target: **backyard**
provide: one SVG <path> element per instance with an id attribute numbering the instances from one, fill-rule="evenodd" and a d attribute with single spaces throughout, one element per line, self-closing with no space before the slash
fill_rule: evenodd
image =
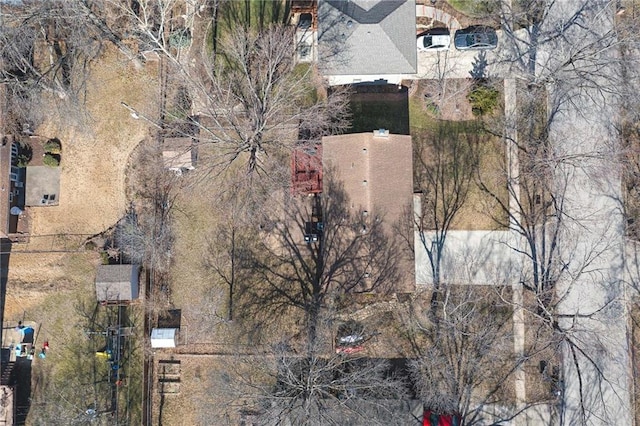
<path id="1" fill-rule="evenodd" d="M 64 151 L 60 180 L 60 205 L 34 208 L 30 211 L 32 222 L 30 243 L 14 244 L 9 257 L 9 268 L 4 317 L 7 324 L 16 324 L 18 320 L 35 321 L 39 326 L 35 345 L 40 346 L 48 340 L 52 352 L 43 360 L 36 358 L 32 370 L 32 404 L 28 420 L 36 424 L 58 418 L 62 411 L 79 416 L 90 406 L 99 406 L 102 411 L 110 397 L 108 386 L 101 382 L 106 376 L 106 367 L 95 362 L 98 341 L 87 337 L 88 326 L 78 306 L 95 306 L 94 280 L 97 266 L 102 260 L 95 244 L 85 245 L 86 238 L 100 233 L 111 226 L 123 215 L 128 202 L 125 191 L 125 175 L 128 156 L 147 133 L 149 124 L 141 120 L 135 121 L 119 103 L 123 101 L 152 116 L 157 102 L 157 62 L 150 61 L 145 68 L 136 69 L 110 45 L 106 45 L 102 54 L 91 67 L 86 86 L 84 111 L 71 100 L 67 103 L 53 96 L 42 96 L 41 107 L 49 111 L 45 122 L 36 130 L 36 134 L 60 138 Z M 132 359 L 133 370 L 128 370 L 129 379 L 118 398 L 127 399 L 134 405 L 126 409 L 134 424 L 140 418 L 139 393 L 140 366 Z M 131 346 L 139 361 L 143 352 Z M 130 90 L 134 83 L 138 90 Z"/>

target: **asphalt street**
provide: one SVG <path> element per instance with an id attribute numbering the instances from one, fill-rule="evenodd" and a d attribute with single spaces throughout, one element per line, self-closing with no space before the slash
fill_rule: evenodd
<path id="1" fill-rule="evenodd" d="M 610 2 L 602 0 L 567 0 L 553 2 L 540 29 L 541 37 L 536 50 L 535 79 L 548 88 L 548 114 L 552 117 L 550 131 L 555 190 L 562 203 L 562 230 L 556 257 L 560 279 L 557 289 L 559 328 L 567 338 L 563 350 L 564 386 L 559 410 L 564 425 L 633 425 L 632 392 L 633 386 L 625 300 L 624 273 L 625 224 L 623 214 L 620 167 L 616 162 L 618 137 L 615 118 L 619 116 L 619 103 L 615 78 L 619 74 L 617 44 L 608 37 L 613 33 L 615 10 Z M 459 51 L 452 46 L 448 51 L 418 52 L 418 79 L 468 78 L 480 70 L 486 76 L 510 79 L 529 78 L 527 64 L 519 61 L 524 55 L 530 32 L 521 28 L 512 38 L 500 31 L 497 49 L 485 51 Z M 515 103 L 515 96 L 505 96 L 505 102 Z"/>
<path id="2" fill-rule="evenodd" d="M 540 78 L 547 83 L 549 95 L 549 113 L 555 113 L 550 132 L 555 168 L 555 185 L 559 194 L 563 194 L 563 230 L 560 241 L 559 259 L 565 270 L 557 288 L 559 325 L 569 339 L 564 348 L 564 423 L 598 425 L 633 424 L 631 401 L 632 382 L 623 281 L 624 218 L 622 214 L 620 169 L 616 161 L 617 136 L 615 118 L 619 116 L 617 96 L 611 90 L 613 77 L 617 75 L 616 44 L 606 40 L 613 28 L 615 11 L 607 1 L 582 0 L 554 2 L 545 25 L 547 31 L 564 27 L 561 36 L 541 46 L 545 63 L 539 67 Z M 579 16 L 580 25 L 566 26 L 573 16 Z"/>

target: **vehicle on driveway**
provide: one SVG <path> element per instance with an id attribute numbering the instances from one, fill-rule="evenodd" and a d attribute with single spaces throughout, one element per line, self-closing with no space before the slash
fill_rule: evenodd
<path id="1" fill-rule="evenodd" d="M 449 30 L 446 28 L 439 28 L 430 30 L 421 34 L 417 38 L 417 47 L 419 51 L 428 51 L 449 50 L 451 39 Z"/>
<path id="2" fill-rule="evenodd" d="M 349 320 L 339 326 L 335 344 L 336 353 L 352 354 L 362 351 L 364 348 L 363 344 L 367 341 L 365 334 L 363 325 L 353 320 Z"/>
<path id="3" fill-rule="evenodd" d="M 456 49 L 461 50 L 489 50 L 497 47 L 498 39 L 496 31 L 492 28 L 485 26 L 472 26 L 456 31 L 454 38 L 454 44 Z"/>

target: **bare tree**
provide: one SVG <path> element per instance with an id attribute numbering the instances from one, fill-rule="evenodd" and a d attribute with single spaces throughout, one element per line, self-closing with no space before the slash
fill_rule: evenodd
<path id="1" fill-rule="evenodd" d="M 433 321 L 430 314 L 425 316 L 419 306 L 414 306 L 413 319 L 408 325 L 417 357 L 411 364 L 412 374 L 418 388 L 418 392 L 426 407 L 440 413 L 460 413 L 464 418 L 464 425 L 487 421 L 482 412 L 485 405 L 504 403 L 511 398 L 509 380 L 517 364 L 512 350 L 511 310 L 509 305 L 504 303 L 493 293 L 494 289 L 478 287 L 456 287 L 448 286 L 438 302 L 438 321 Z"/>
<path id="2" fill-rule="evenodd" d="M 528 399 L 524 405 L 514 405 L 516 373 L 521 366 L 534 359 L 557 343 L 549 333 L 536 334 L 537 339 L 527 345 L 524 354 L 514 350 L 513 311 L 510 287 L 495 286 L 446 286 L 438 300 L 435 320 L 428 298 L 416 297 L 406 319 L 407 334 L 416 356 L 410 363 L 411 376 L 417 389 L 417 393 L 427 409 L 440 413 L 456 413 L 462 417 L 462 425 L 497 423 L 510 420 L 533 406 L 554 401 L 557 381 L 551 383 L 539 393 L 531 383 L 528 393 Z M 544 382 L 543 376 L 539 375 L 539 382 Z"/>
<path id="3" fill-rule="evenodd" d="M 212 88 L 203 100 L 206 106 L 200 113 L 210 121 L 204 130 L 205 138 L 220 146 L 223 161 L 232 162 L 240 156 L 248 154 L 247 165 L 250 172 L 260 169 L 259 157 L 270 153 L 289 152 L 297 144 L 317 141 L 320 136 L 339 132 L 346 127 L 346 112 L 347 98 L 341 90 L 328 91 L 326 95 L 319 97 L 312 68 L 296 67 L 294 60 L 295 44 L 293 31 L 285 27 L 273 27 L 259 33 L 252 30 L 238 29 L 222 42 L 222 55 L 218 55 L 214 73 L 208 76 Z"/>
<path id="4" fill-rule="evenodd" d="M 198 23 L 200 10 L 208 10 L 205 3 L 195 2 L 186 11 L 186 22 L 176 11 L 182 8 L 176 1 L 156 3 L 144 1 L 135 10 L 123 3 L 111 1 L 137 24 L 138 37 L 164 58 L 167 72 L 180 77 L 193 99 L 192 116 L 197 116 L 199 120 L 191 120 L 200 128 L 200 142 L 213 144 L 214 154 L 209 161 L 211 167 L 226 166 L 239 160 L 246 162 L 248 172 L 260 171 L 264 165 L 261 160 L 270 155 L 288 154 L 294 146 L 318 140 L 321 135 L 337 133 L 346 128 L 348 100 L 343 89 L 329 91 L 311 66 L 295 64 L 296 45 L 295 28 L 281 24 L 259 25 L 257 29 L 247 25 L 237 25 L 216 36 L 216 52 L 206 46 L 190 45 L 187 56 L 201 66 L 192 67 L 180 56 L 186 52 L 172 44 L 171 35 L 179 31 L 191 31 L 188 25 Z"/>
<path id="5" fill-rule="evenodd" d="M 214 381 L 214 386 L 225 394 L 229 402 L 224 405 L 226 416 L 240 416 L 239 421 L 252 421 L 267 425 L 287 424 L 306 425 L 378 424 L 391 425 L 406 424 L 416 419 L 410 409 L 411 401 L 407 400 L 408 388 L 401 372 L 385 359 L 369 358 L 360 354 L 348 355 L 334 352 L 330 341 L 333 335 L 331 321 L 322 321 L 318 325 L 314 342 L 302 343 L 303 348 L 299 353 L 296 344 L 277 344 L 268 353 L 257 356 L 238 356 L 232 362 L 233 368 L 226 369 Z"/>
<path id="6" fill-rule="evenodd" d="M 349 212 L 346 195 L 340 185 L 325 178 L 324 187 L 325 195 L 304 199 L 283 197 L 287 200 L 265 216 L 259 244 L 250 254 L 244 267 L 251 271 L 251 285 L 244 288 L 242 298 L 249 308 L 265 313 L 284 312 L 291 307 L 304 311 L 306 328 L 311 334 L 308 341 L 313 341 L 314 327 L 323 309 L 331 306 L 336 296 L 353 292 L 386 291 L 399 278 L 398 261 L 399 257 L 398 242 L 384 231 L 381 221 L 373 219 L 375 215 L 353 214 Z"/>
<path id="7" fill-rule="evenodd" d="M 99 56 L 102 44 L 94 26 L 89 23 L 80 1 L 54 2 L 26 2 L 11 6 L 3 5 L 3 9 L 11 7 L 11 13 L 4 13 L 0 25 L 0 84 L 5 85 L 10 114 L 7 118 L 11 131 L 18 133 L 31 126 L 31 132 L 49 111 L 44 110 L 42 97 L 55 94 L 53 98 L 67 114 L 82 117 L 84 94 L 90 64 Z"/>
<path id="8" fill-rule="evenodd" d="M 433 133 L 424 131 L 413 135 L 414 145 L 414 186 L 420 194 L 421 200 L 419 210 L 415 212 L 415 225 L 419 233 L 419 237 L 429 259 L 433 280 L 434 301 L 440 290 L 441 280 L 441 266 L 447 234 L 464 204 L 476 177 L 479 161 L 479 145 L 480 135 L 472 129 L 465 131 L 456 125 L 439 125 Z"/>
<path id="9" fill-rule="evenodd" d="M 171 229 L 171 212 L 180 182 L 175 174 L 164 168 L 160 151 L 153 141 L 142 141 L 134 157 L 136 162 L 139 166 L 130 175 L 130 182 L 135 185 L 131 194 L 133 201 L 128 213 L 116 226 L 114 233 L 115 246 L 131 261 L 152 269 L 158 272 L 167 272 L 171 261 L 171 251 L 173 240 L 173 235 Z"/>
<path id="10" fill-rule="evenodd" d="M 615 277 L 622 261 L 618 247 L 624 242 L 619 189 L 619 150 L 614 119 L 622 102 L 620 65 L 625 58 L 617 53 L 624 43 L 618 36 L 614 23 L 615 5 L 604 2 L 534 2 L 504 4 L 503 25 L 506 49 L 503 58 L 510 66 L 510 71 L 524 83 L 516 89 L 517 112 L 507 119 L 507 126 L 518 128 L 515 133 L 505 132 L 506 139 L 515 149 L 510 152 L 518 167 L 505 168 L 510 196 L 509 203 L 502 203 L 502 210 L 509 218 L 509 223 L 502 222 L 520 235 L 520 243 L 513 244 L 514 251 L 526 261 L 521 280 L 525 292 L 532 293 L 534 301 L 527 306 L 535 320 L 557 335 L 557 352 L 563 359 L 564 388 L 559 408 L 562 421 L 572 424 L 586 424 L 596 416 L 611 416 L 611 407 L 616 406 L 628 417 L 628 378 L 608 360 L 619 359 L 626 350 L 626 343 L 615 343 L 612 336 L 625 334 L 622 310 L 623 294 Z M 592 194 L 590 202 L 585 202 L 584 193 Z"/>

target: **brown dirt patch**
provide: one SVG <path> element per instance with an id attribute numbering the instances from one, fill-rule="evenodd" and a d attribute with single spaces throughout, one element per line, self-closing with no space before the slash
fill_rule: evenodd
<path id="1" fill-rule="evenodd" d="M 432 6 L 445 12 L 455 17 L 463 28 L 472 25 L 485 25 L 499 28 L 499 16 L 491 17 L 476 17 L 468 16 L 453 7 L 445 0 L 435 0 L 435 4 L 430 0 L 417 0 L 416 4 L 424 4 L 428 6 Z"/>

